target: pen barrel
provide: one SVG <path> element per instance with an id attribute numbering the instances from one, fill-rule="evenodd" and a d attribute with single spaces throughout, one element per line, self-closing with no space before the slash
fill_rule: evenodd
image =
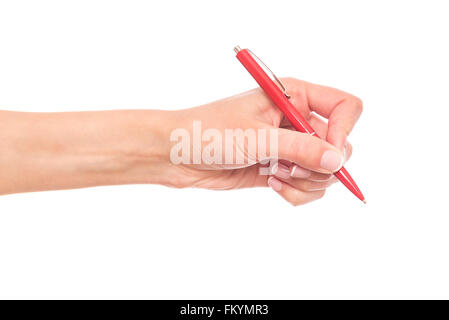
<path id="1" fill-rule="evenodd" d="M 301 132 L 316 135 L 314 130 L 307 122 L 297 109 L 296 109 L 285 95 L 259 64 L 252 56 L 250 52 L 245 48 L 237 53 L 237 58 L 256 81 L 268 96 L 281 111 L 295 128 L 297 130 Z"/>

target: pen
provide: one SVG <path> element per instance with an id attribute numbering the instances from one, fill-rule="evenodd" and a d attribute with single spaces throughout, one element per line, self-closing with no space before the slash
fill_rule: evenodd
<path id="1" fill-rule="evenodd" d="M 316 132 L 304 118 L 297 109 L 293 106 L 289 100 L 290 96 L 287 94 L 286 89 L 282 83 L 266 65 L 253 53 L 248 49 L 242 49 L 238 46 L 233 49 L 237 53 L 237 58 L 247 70 L 277 107 L 281 110 L 296 130 L 300 132 L 309 134 L 318 137 Z M 366 203 L 364 196 L 346 169 L 343 167 L 338 171 L 333 174 L 358 198 L 365 203 Z M 262 66 L 271 74 L 274 80 L 265 72 Z"/>

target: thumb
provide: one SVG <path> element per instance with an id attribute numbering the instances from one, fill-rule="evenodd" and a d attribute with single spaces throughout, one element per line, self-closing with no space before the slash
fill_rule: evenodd
<path id="1" fill-rule="evenodd" d="M 338 171 L 342 166 L 344 162 L 344 157 L 341 151 L 326 141 L 306 133 L 301 133 L 296 131 L 280 128 L 278 131 L 278 158 L 290 161 L 295 163 L 302 167 L 315 171 L 325 173 L 332 173 Z"/>

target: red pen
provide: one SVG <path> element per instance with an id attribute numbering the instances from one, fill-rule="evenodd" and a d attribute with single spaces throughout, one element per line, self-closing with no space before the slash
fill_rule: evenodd
<path id="1" fill-rule="evenodd" d="M 289 100 L 290 96 L 286 93 L 286 89 L 282 83 L 266 65 L 253 53 L 247 49 L 242 49 L 238 46 L 233 49 L 237 54 L 237 58 L 252 76 L 273 102 L 280 109 L 297 131 L 310 134 L 318 137 L 317 133 L 291 103 Z M 355 196 L 365 203 L 366 203 L 364 196 L 352 178 L 343 166 L 339 171 L 334 173 L 334 174 Z M 277 84 L 270 78 L 261 66 L 262 64 L 273 77 Z M 256 59 L 260 62 L 259 64 Z"/>

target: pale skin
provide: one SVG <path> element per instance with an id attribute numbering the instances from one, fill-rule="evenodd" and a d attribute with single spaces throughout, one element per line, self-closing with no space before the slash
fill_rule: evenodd
<path id="1" fill-rule="evenodd" d="M 323 139 L 294 131 L 282 114 L 265 95 L 260 88 L 202 106 L 176 111 L 148 110 L 131 110 L 49 113 L 35 113 L 0 111 L 0 194 L 127 184 L 159 184 L 178 188 L 195 187 L 210 189 L 232 189 L 252 187 L 270 187 L 292 205 L 300 205 L 321 198 L 328 187 L 337 181 L 332 172 L 337 171 L 352 153 L 352 147 L 346 140 L 362 111 L 362 103 L 359 98 L 339 90 L 309 83 L 291 78 L 281 79 L 288 89 L 292 103 L 301 113 Z M 170 160 L 170 151 L 174 143 L 170 138 L 170 133 L 176 128 L 191 130 L 193 121 L 201 121 L 203 129 L 214 128 L 220 131 L 236 128 L 256 130 L 262 128 L 278 130 L 278 147 L 279 165 L 274 167 L 270 175 L 259 175 L 259 168 L 263 164 L 240 165 L 173 164 Z M 235 145 L 247 155 L 244 145 Z M 317 114 L 329 120 L 324 122 Z"/>

